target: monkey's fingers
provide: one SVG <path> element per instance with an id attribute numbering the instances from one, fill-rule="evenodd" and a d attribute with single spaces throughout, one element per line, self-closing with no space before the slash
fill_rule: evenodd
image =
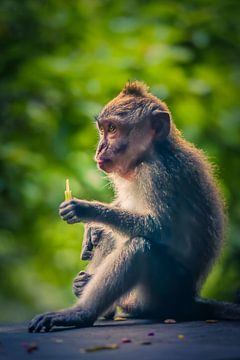
<path id="1" fill-rule="evenodd" d="M 73 211 L 74 211 L 74 206 L 70 205 L 68 205 L 68 206 L 64 208 L 60 208 L 59 211 L 59 215 L 62 217 Z"/>
<path id="2" fill-rule="evenodd" d="M 32 320 L 29 326 L 29 331 L 32 332 L 40 332 L 41 330 L 48 331 L 54 326 L 72 326 L 83 327 L 90 326 L 93 324 L 93 320 L 89 318 L 88 314 L 80 310 L 81 311 L 73 310 L 63 310 L 65 311 L 56 312 L 51 314 L 45 314 L 38 316 Z"/>
<path id="3" fill-rule="evenodd" d="M 63 201 L 59 206 L 59 208 L 63 209 L 64 208 L 69 205 L 72 201 L 73 200 L 66 200 L 68 201 Z"/>
<path id="4" fill-rule="evenodd" d="M 66 221 L 69 219 L 74 218 L 72 217 L 76 216 L 76 213 L 72 210 L 71 210 L 67 212 L 65 210 L 65 213 L 60 215 L 63 220 Z"/>
<path id="5" fill-rule="evenodd" d="M 73 283 L 73 292 L 75 295 L 75 296 L 79 297 L 82 293 L 85 286 L 89 281 L 92 275 L 90 275 L 83 271 L 81 271 L 74 280 Z"/>
<path id="6" fill-rule="evenodd" d="M 85 228 L 84 237 L 82 246 L 85 250 L 90 251 L 92 251 L 93 247 L 93 245 L 91 239 L 91 231 L 92 227 L 88 225 Z"/>
<path id="7" fill-rule="evenodd" d="M 80 255 L 81 260 L 91 260 L 93 256 L 93 252 L 92 250 L 88 250 L 88 248 L 86 247 L 82 250 L 81 257 Z"/>
<path id="8" fill-rule="evenodd" d="M 29 324 L 29 332 L 41 332 L 42 330 L 48 332 L 55 325 L 62 325 L 64 326 L 66 322 L 66 316 L 60 312 L 55 312 L 51 313 L 46 313 L 35 317 Z"/>
<path id="9" fill-rule="evenodd" d="M 29 332 L 40 332 L 43 327 L 49 328 L 50 322 L 49 320 L 53 313 L 43 313 L 45 314 L 38 315 L 32 319 L 29 323 L 28 328 Z"/>
<path id="10" fill-rule="evenodd" d="M 83 238 L 82 251 L 81 256 L 82 260 L 87 260 L 90 258 L 88 257 L 89 255 L 91 259 L 92 257 L 92 252 L 93 248 L 97 246 L 99 243 L 103 234 L 104 229 L 93 226 L 86 225 L 88 226 L 86 228 L 85 226 L 84 240 Z"/>
<path id="11" fill-rule="evenodd" d="M 74 279 L 74 283 L 79 282 L 84 282 L 86 283 L 92 276 L 93 275 L 86 273 L 88 272 L 82 271 L 80 271 L 76 277 Z"/>
<path id="12" fill-rule="evenodd" d="M 63 209 L 70 205 L 76 205 L 82 203 L 84 203 L 84 200 L 80 200 L 76 198 L 73 198 L 73 199 L 66 201 L 62 202 L 59 207 L 61 209 Z"/>
<path id="13" fill-rule="evenodd" d="M 77 216 L 74 211 L 70 211 L 63 216 L 61 216 L 62 220 L 66 221 L 68 224 L 72 224 L 76 223 L 80 221 L 78 217 Z"/>
<path id="14" fill-rule="evenodd" d="M 75 216 L 71 218 L 66 220 L 67 223 L 70 224 L 74 224 L 80 222 L 77 216 Z"/>
<path id="15" fill-rule="evenodd" d="M 103 234 L 104 230 L 100 228 L 91 227 L 90 229 L 91 231 L 91 242 L 94 247 L 96 247 L 99 243 Z"/>
<path id="16" fill-rule="evenodd" d="M 52 326 L 52 317 L 50 316 L 48 316 L 44 318 L 35 325 L 34 333 L 35 332 L 41 332 L 39 331 L 43 330 L 47 332 L 49 332 Z"/>

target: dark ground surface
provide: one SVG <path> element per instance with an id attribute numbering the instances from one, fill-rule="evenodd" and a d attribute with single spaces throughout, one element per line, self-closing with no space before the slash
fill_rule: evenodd
<path id="1" fill-rule="evenodd" d="M 240 322 L 219 322 L 211 324 L 204 322 L 192 322 L 172 324 L 154 323 L 142 320 L 129 320 L 125 321 L 101 321 L 96 323 L 94 327 L 81 329 L 70 329 L 66 330 L 58 329 L 54 330 L 49 333 L 45 333 L 31 334 L 27 332 L 26 323 L 0 326 L 0 359 L 12 359 L 16 360 L 29 359 L 69 359 L 73 360 L 78 359 L 122 359 L 126 360 L 130 359 L 149 360 L 155 359 L 178 360 L 201 360 L 240 360 Z M 117 349 L 87 352 L 83 349 L 110 344 L 119 344 Z M 131 343 L 122 343 L 122 338 L 127 338 L 131 339 Z M 26 348 L 30 346 L 38 348 L 29 353 Z M 154 333 L 154 336 L 149 336 L 149 333 Z"/>

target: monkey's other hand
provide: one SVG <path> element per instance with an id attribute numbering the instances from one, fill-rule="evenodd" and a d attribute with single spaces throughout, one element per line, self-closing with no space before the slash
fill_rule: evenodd
<path id="1" fill-rule="evenodd" d="M 75 199 L 75 198 L 69 201 L 65 201 L 60 204 L 59 210 L 59 214 L 61 218 L 69 224 L 73 224 L 79 222 L 83 222 L 88 220 L 90 215 L 91 215 L 91 211 L 92 207 L 90 202 L 83 200 Z"/>
<path id="2" fill-rule="evenodd" d="M 50 312 L 38 315 L 31 320 L 28 326 L 29 332 L 38 332 L 43 331 L 48 332 L 54 326 L 62 326 L 67 327 L 71 326 L 80 327 L 85 327 L 92 326 L 94 321 L 89 317 L 87 312 L 83 310 L 77 309 L 71 309 L 69 310 L 65 310 L 54 312 Z"/>
<path id="3" fill-rule="evenodd" d="M 104 233 L 104 229 L 99 227 L 91 226 L 93 225 L 86 224 L 85 227 L 84 237 L 83 239 L 81 257 L 82 260 L 91 260 L 93 255 L 93 248 L 97 246 L 101 240 L 102 237 Z"/>

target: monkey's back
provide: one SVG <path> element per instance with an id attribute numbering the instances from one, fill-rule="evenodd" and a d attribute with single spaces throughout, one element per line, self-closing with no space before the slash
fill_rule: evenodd
<path id="1" fill-rule="evenodd" d="M 217 257 L 221 249 L 223 241 L 225 216 L 224 215 L 224 204 L 223 199 L 215 178 L 213 168 L 202 151 L 198 150 L 191 144 L 182 139 L 181 141 L 173 146 L 166 146 L 159 154 L 159 160 L 158 164 L 159 172 L 159 179 L 154 181 L 153 187 L 156 189 L 159 195 L 154 194 L 153 199 L 159 199 L 157 206 L 159 219 L 162 223 L 162 242 L 168 244 L 175 257 L 177 256 L 181 262 L 191 270 L 194 280 L 199 288 Z"/>

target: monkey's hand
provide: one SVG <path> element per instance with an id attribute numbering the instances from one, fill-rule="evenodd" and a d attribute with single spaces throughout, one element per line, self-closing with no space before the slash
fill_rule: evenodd
<path id="1" fill-rule="evenodd" d="M 39 332 L 42 330 L 47 332 L 54 326 L 62 326 L 67 327 L 71 326 L 80 327 L 85 327 L 92 326 L 94 321 L 90 316 L 88 312 L 81 309 L 69 309 L 65 310 L 53 312 L 50 312 L 38 315 L 31 320 L 28 327 L 29 332 Z"/>
<path id="2" fill-rule="evenodd" d="M 79 222 L 85 222 L 89 221 L 90 218 L 91 220 L 92 207 L 91 203 L 87 201 L 83 200 L 75 199 L 75 198 L 69 201 L 65 201 L 60 204 L 59 210 L 59 214 L 61 218 L 69 224 L 73 224 Z"/>
<path id="3" fill-rule="evenodd" d="M 99 227 L 97 227 L 90 225 L 86 224 L 88 225 L 85 225 L 85 229 L 82 247 L 81 258 L 83 260 L 89 260 L 92 258 L 93 254 L 93 248 L 97 246 L 99 243 L 103 235 L 104 229 Z"/>

